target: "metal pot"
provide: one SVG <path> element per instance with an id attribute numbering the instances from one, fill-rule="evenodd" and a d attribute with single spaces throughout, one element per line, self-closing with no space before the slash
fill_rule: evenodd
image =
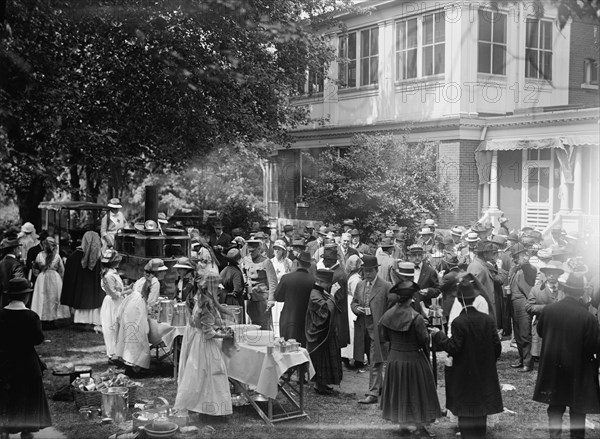
<path id="1" fill-rule="evenodd" d="M 186 326 L 188 322 L 188 317 L 187 304 L 183 302 L 175 304 L 174 315 L 172 321 L 172 326 Z"/>
<path id="2" fill-rule="evenodd" d="M 119 423 L 123 422 L 127 419 L 128 407 L 128 387 L 110 387 L 101 391 L 102 395 L 102 409 L 103 417 L 112 419 L 114 423 Z"/>
<path id="3" fill-rule="evenodd" d="M 171 325 L 174 313 L 175 313 L 175 300 L 166 299 L 160 301 L 160 310 L 158 322 L 161 323 L 166 323 Z"/>

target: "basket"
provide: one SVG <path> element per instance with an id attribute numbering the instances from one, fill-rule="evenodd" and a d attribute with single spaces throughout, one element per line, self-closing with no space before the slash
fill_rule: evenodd
<path id="1" fill-rule="evenodd" d="M 102 407 L 102 395 L 100 391 L 83 391 L 73 387 L 73 392 L 75 403 L 78 410 L 82 407 L 89 406 Z M 138 386 L 132 386 L 128 388 L 128 405 L 133 406 L 137 400 L 137 396 Z"/>

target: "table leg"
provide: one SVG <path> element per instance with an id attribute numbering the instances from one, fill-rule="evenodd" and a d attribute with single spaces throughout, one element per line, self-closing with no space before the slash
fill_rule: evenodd
<path id="1" fill-rule="evenodd" d="M 178 380 L 178 372 L 179 360 L 181 344 L 181 336 L 176 336 L 173 342 L 173 356 L 174 370 L 173 375 L 176 383 Z"/>
<path id="2" fill-rule="evenodd" d="M 239 384 L 238 386 L 244 395 L 251 405 L 259 415 L 265 422 L 269 426 L 275 428 L 271 420 L 251 397 L 247 389 L 243 384 L 232 378 L 228 378 L 234 385 Z M 271 399 L 269 399 L 269 411 L 273 410 L 271 404 Z"/>

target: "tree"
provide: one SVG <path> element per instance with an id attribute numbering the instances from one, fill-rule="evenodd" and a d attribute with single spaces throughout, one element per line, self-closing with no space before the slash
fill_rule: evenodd
<path id="1" fill-rule="evenodd" d="M 390 134 L 356 135 L 350 147 L 340 153 L 332 148 L 324 151 L 317 161 L 312 161 L 317 168 L 316 177 L 308 179 L 306 199 L 322 217 L 318 219 L 340 223 L 346 218 L 354 218 L 367 234 L 377 230 L 386 230 L 391 223 L 409 228 L 409 237 L 414 234 L 422 213 L 426 212 L 435 217 L 441 210 L 450 206 L 451 202 L 443 186 L 438 180 L 436 172 L 436 155 L 433 146 L 423 143 L 409 145 L 404 137 Z"/>
<path id="2" fill-rule="evenodd" d="M 240 141 L 249 147 L 263 140 L 285 145 L 289 141 L 288 130 L 309 120 L 308 109 L 290 103 L 307 71 L 322 69 L 334 58 L 334 51 L 322 34 L 311 32 L 315 25 L 323 25 L 323 13 L 339 7 L 335 0 L 202 0 L 168 0 L 157 2 L 109 0 L 50 0 L 46 2 L 7 0 L 0 4 L 2 24 L 0 41 L 0 177 L 17 196 L 22 220 L 36 220 L 37 206 L 49 189 L 59 188 L 70 192 L 72 198 L 96 200 L 102 191 L 116 196 L 132 182 L 140 182 L 147 174 L 179 172 L 192 161 L 218 147 Z"/>

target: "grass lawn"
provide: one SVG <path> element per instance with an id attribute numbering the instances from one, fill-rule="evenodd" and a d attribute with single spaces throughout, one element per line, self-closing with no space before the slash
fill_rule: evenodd
<path id="1" fill-rule="evenodd" d="M 344 369 L 344 377 L 337 396 L 320 396 L 310 389 L 306 389 L 305 408 L 311 418 L 278 423 L 275 429 L 270 429 L 249 406 L 235 407 L 233 415 L 223 418 L 202 417 L 193 419 L 193 424 L 201 429 L 208 424 L 215 429 L 212 437 L 243 438 L 281 438 L 291 439 L 322 438 L 370 438 L 374 439 L 396 437 L 397 426 L 381 418 L 380 412 L 376 405 L 362 406 L 355 401 L 361 398 L 368 386 L 368 374 Z M 38 347 L 38 352 L 50 369 L 45 372 L 44 380 L 55 427 L 70 438 L 105 438 L 127 426 L 101 425 L 97 422 L 81 419 L 73 402 L 58 402 L 50 399 L 53 393 L 68 382 L 68 378 L 53 376 L 51 372 L 52 368 L 64 362 L 91 366 L 94 374 L 98 374 L 108 369 L 102 335 L 91 332 L 84 332 L 71 327 L 45 332 L 47 341 Z M 509 348 L 507 341 L 502 343 L 505 350 L 498 364 L 500 383 L 513 385 L 517 390 L 503 392 L 504 406 L 516 414 L 502 414 L 497 425 L 489 430 L 487 438 L 547 438 L 546 406 L 531 400 L 536 373 L 521 374 L 508 366 L 517 359 L 516 350 Z M 147 401 L 161 395 L 173 405 L 176 395 L 176 384 L 172 376 L 172 364 L 167 360 L 160 362 L 153 360 L 148 378 L 139 379 L 145 386 L 139 390 L 139 397 Z M 448 418 L 442 418 L 429 428 L 441 438 L 447 439 L 455 438 L 455 423 Z M 444 391 L 442 358 L 444 354 L 440 352 L 438 366 L 440 379 L 438 390 L 442 406 L 445 399 Z M 596 431 L 588 431 L 588 437 L 597 437 L 600 431 L 600 415 L 591 415 L 587 418 L 595 425 Z M 178 438 L 187 437 L 179 432 Z M 200 430 L 208 436 L 208 431 Z"/>

